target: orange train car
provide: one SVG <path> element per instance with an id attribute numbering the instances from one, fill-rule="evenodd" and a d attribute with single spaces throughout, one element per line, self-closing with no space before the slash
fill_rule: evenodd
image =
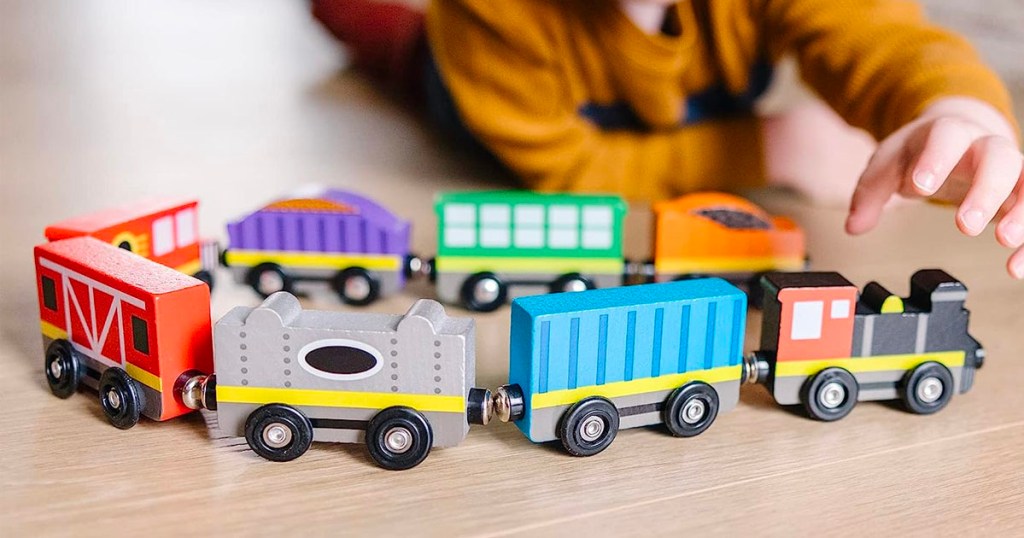
<path id="1" fill-rule="evenodd" d="M 198 202 L 194 200 L 149 199 L 61 221 L 46 228 L 45 237 L 51 241 L 83 236 L 91 236 L 115 246 L 132 252 L 212 285 L 212 275 L 209 269 L 214 263 L 204 263 L 202 243 L 198 234 Z"/>
<path id="2" fill-rule="evenodd" d="M 666 281 L 688 276 L 720 276 L 735 282 L 744 282 L 756 275 L 770 271 L 803 271 L 806 267 L 806 240 L 803 230 L 792 220 L 786 217 L 772 216 L 756 205 L 742 198 L 725 193 L 707 192 L 687 195 L 655 205 L 654 260 L 653 270 L 657 281 Z"/>
<path id="3" fill-rule="evenodd" d="M 163 421 L 192 411 L 182 400 L 180 385 L 191 375 L 212 373 L 212 354 L 209 288 L 198 280 L 91 237 L 79 237 L 42 244 L 34 248 L 41 329 L 45 348 L 44 370 L 51 392 L 62 398 L 70 397 L 82 383 L 97 390 L 103 412 L 114 426 L 126 429 L 136 424 L 141 416 Z"/>

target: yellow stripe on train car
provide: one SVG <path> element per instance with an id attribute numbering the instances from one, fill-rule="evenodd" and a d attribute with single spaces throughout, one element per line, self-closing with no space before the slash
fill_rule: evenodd
<path id="1" fill-rule="evenodd" d="M 179 272 L 188 275 L 194 275 L 202 269 L 202 265 L 200 260 L 195 260 L 174 268 Z"/>
<path id="2" fill-rule="evenodd" d="M 741 365 L 736 365 L 676 374 L 596 385 L 533 394 L 531 400 L 531 408 L 535 409 L 573 404 L 581 399 L 594 396 L 600 396 L 608 399 L 673 389 L 694 381 L 700 381 L 710 384 L 740 380 L 743 371 Z"/>
<path id="3" fill-rule="evenodd" d="M 273 388 L 218 385 L 216 389 L 218 403 L 231 403 L 254 404 L 279 403 L 298 406 L 306 406 L 375 409 L 383 409 L 394 406 L 409 406 L 419 411 L 464 413 L 466 409 L 465 400 L 462 396 L 361 392 L 280 388 Z"/>
<path id="4" fill-rule="evenodd" d="M 655 262 L 655 271 L 659 274 L 675 274 L 721 272 L 755 272 L 771 270 L 794 271 L 804 270 L 806 261 L 802 258 L 794 257 L 695 257 L 691 258 L 660 259 Z"/>
<path id="5" fill-rule="evenodd" d="M 131 378 L 159 392 L 162 392 L 162 380 L 158 376 L 146 371 L 135 365 L 126 362 L 125 366 L 125 370 Z"/>
<path id="6" fill-rule="evenodd" d="M 962 351 L 950 351 L 929 353 L 875 356 L 871 357 L 797 361 L 777 361 L 775 367 L 775 377 L 801 376 L 805 377 L 813 375 L 826 368 L 833 367 L 843 368 L 852 373 L 861 373 L 885 371 L 906 371 L 926 362 L 936 362 L 950 368 L 960 367 L 964 365 L 966 353 Z"/>
<path id="7" fill-rule="evenodd" d="M 52 324 L 42 320 L 40 320 L 40 324 L 42 335 L 53 340 L 62 339 L 67 339 L 67 332 L 64 330 Z"/>
<path id="8" fill-rule="evenodd" d="M 149 387 L 159 392 L 162 392 L 162 382 L 161 378 L 130 363 L 125 365 L 125 370 L 132 378 Z M 48 322 L 41 320 L 40 325 L 42 334 L 47 337 L 55 340 L 60 339 L 67 339 L 68 336 L 66 331 Z"/>
<path id="9" fill-rule="evenodd" d="M 622 258 L 583 258 L 561 257 L 518 257 L 464 256 L 444 256 L 437 258 L 435 263 L 437 271 L 473 273 L 485 271 L 492 271 L 502 273 L 565 273 L 576 272 L 596 274 L 621 274 L 626 266 Z"/>
<path id="10" fill-rule="evenodd" d="M 401 267 L 402 261 L 399 256 L 389 255 L 362 255 L 309 253 L 286 251 L 228 250 L 225 255 L 225 260 L 229 266 L 244 266 L 249 267 L 264 263 L 275 263 L 282 266 L 289 266 L 316 269 L 338 269 L 350 267 L 360 267 L 370 270 L 397 270 Z"/>

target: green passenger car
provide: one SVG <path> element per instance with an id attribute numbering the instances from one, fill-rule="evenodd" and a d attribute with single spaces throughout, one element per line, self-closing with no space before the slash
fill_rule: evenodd
<path id="1" fill-rule="evenodd" d="M 434 204 L 438 222 L 438 249 L 434 267 L 438 297 L 444 302 L 459 303 L 472 310 L 491 311 L 502 305 L 512 296 L 619 286 L 622 282 L 625 264 L 623 256 L 623 222 L 626 212 L 626 203 L 618 196 L 578 194 L 545 194 L 526 191 L 494 191 L 490 192 L 464 192 L 441 194 Z"/>

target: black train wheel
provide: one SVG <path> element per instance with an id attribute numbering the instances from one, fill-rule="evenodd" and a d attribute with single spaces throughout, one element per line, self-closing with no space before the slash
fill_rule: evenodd
<path id="1" fill-rule="evenodd" d="M 52 393 L 62 399 L 68 398 L 76 392 L 82 376 L 81 364 L 71 345 L 67 340 L 60 339 L 52 341 L 46 351 L 44 359 L 44 370 L 49 387 Z"/>
<path id="2" fill-rule="evenodd" d="M 404 470 L 412 468 L 424 461 L 429 454 L 433 444 L 432 430 L 428 421 L 420 412 L 408 407 L 393 407 L 382 410 L 370 420 L 366 433 L 366 441 L 371 458 L 381 467 L 390 470 Z"/>
<path id="3" fill-rule="evenodd" d="M 118 367 L 110 367 L 104 371 L 100 378 L 98 388 L 100 404 L 105 415 L 112 425 L 120 429 L 128 429 L 137 424 L 140 419 L 141 411 L 145 404 L 144 395 L 134 379 L 130 377 L 126 371 Z"/>
<path id="4" fill-rule="evenodd" d="M 596 288 L 595 284 L 588 278 L 578 273 L 570 273 L 561 276 L 550 284 L 549 289 L 551 293 L 570 292 L 574 292 L 591 290 Z"/>
<path id="5" fill-rule="evenodd" d="M 272 263 L 262 263 L 250 269 L 246 275 L 246 283 L 263 298 L 267 298 L 274 293 L 280 291 L 293 292 L 293 280 L 279 265 Z"/>
<path id="6" fill-rule="evenodd" d="M 832 367 L 822 370 L 809 379 L 802 389 L 801 399 L 808 415 L 812 418 L 824 421 L 835 421 L 843 418 L 849 414 L 857 403 L 859 388 L 856 379 L 845 369 Z"/>
<path id="7" fill-rule="evenodd" d="M 508 290 L 507 285 L 503 282 L 493 273 L 486 272 L 474 274 L 465 280 L 460 291 L 460 297 L 465 307 L 470 310 L 480 312 L 491 312 L 504 305 L 507 299 Z"/>
<path id="8" fill-rule="evenodd" d="M 708 384 L 701 382 L 693 382 L 676 389 L 669 397 L 663 410 L 663 419 L 669 432 L 673 435 L 679 437 L 691 437 L 701 434 L 709 428 L 716 418 L 719 408 L 719 398 L 716 390 Z"/>
<path id="9" fill-rule="evenodd" d="M 208 288 L 212 291 L 214 286 L 214 279 L 213 275 L 211 271 L 205 269 L 201 269 L 191 276 L 207 284 Z"/>
<path id="10" fill-rule="evenodd" d="M 299 457 L 309 449 L 313 438 L 313 428 L 308 418 L 296 409 L 282 404 L 268 404 L 259 408 L 248 417 L 245 427 L 245 437 L 251 449 L 260 456 L 271 461 L 284 462 L 293 460 Z"/>
<path id="11" fill-rule="evenodd" d="M 564 449 L 573 456 L 583 457 L 596 455 L 606 449 L 615 439 L 619 426 L 619 415 L 617 409 L 611 401 L 601 397 L 591 397 L 578 402 L 568 409 L 561 419 L 557 430 Z"/>
<path id="12" fill-rule="evenodd" d="M 900 385 L 900 397 L 904 407 L 910 412 L 924 415 L 934 413 L 944 408 L 949 402 L 952 397 L 954 386 L 954 380 L 950 371 L 944 366 L 935 362 L 925 362 L 907 373 Z"/>
<path id="13" fill-rule="evenodd" d="M 380 297 L 380 282 L 376 279 L 365 269 L 358 267 L 352 267 L 339 272 L 335 277 L 332 283 L 334 289 L 344 303 L 355 306 L 364 306 L 372 303 Z"/>

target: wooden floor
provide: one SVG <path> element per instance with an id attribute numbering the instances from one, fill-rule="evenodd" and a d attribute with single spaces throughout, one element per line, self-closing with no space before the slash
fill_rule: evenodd
<path id="1" fill-rule="evenodd" d="M 574 459 L 548 446 L 534 446 L 509 424 L 475 427 L 460 447 L 435 451 L 423 465 L 404 473 L 385 472 L 372 465 L 361 446 L 317 444 L 301 459 L 285 465 L 262 461 L 238 439 L 212 439 L 200 415 L 163 423 L 145 422 L 126 432 L 105 423 L 94 394 L 83 392 L 64 402 L 50 395 L 44 380 L 30 250 L 49 221 L 152 194 L 199 196 L 205 233 L 218 238 L 225 221 L 296 185 L 316 183 L 352 188 L 380 199 L 416 223 L 414 244 L 421 253 L 433 252 L 431 197 L 436 190 L 487 185 L 487 168 L 455 159 L 423 127 L 355 77 L 339 71 L 344 55 L 311 22 L 301 1 L 148 1 L 0 2 L 0 275 L 0 403 L 0 535 L 174 535 L 337 533 L 373 535 L 449 535 L 770 534 L 966 533 L 999 535 L 1024 534 L 1024 389 L 1024 318 L 1020 313 L 1024 287 L 1002 273 L 1006 253 L 989 237 L 972 241 L 957 234 L 950 211 L 909 205 L 888 216 L 880 230 L 859 240 L 841 234 L 842 210 L 811 206 L 791 196 L 761 192 L 756 199 L 774 210 L 792 214 L 807 228 L 815 267 L 841 270 L 860 285 L 874 278 L 902 294 L 917 267 L 942 266 L 969 284 L 973 334 L 987 347 L 988 360 L 973 389 L 935 417 L 911 416 L 889 405 L 863 404 L 841 423 L 819 424 L 775 405 L 762 387 L 746 387 L 739 407 L 698 438 L 678 440 L 655 428 L 624 431 L 608 451 L 591 459 Z M 978 33 L 983 50 L 1020 92 L 1018 0 L 986 2 L 986 13 L 971 15 L 961 2 L 931 0 L 942 19 Z M 508 310 L 478 317 L 478 384 L 495 388 L 506 376 Z M 214 316 L 257 299 L 224 281 L 214 294 Z M 431 296 L 423 284 L 370 310 L 402 313 L 415 296 Z M 644 251 L 643 208 L 636 210 L 631 254 Z M 758 316 L 752 315 L 747 348 L 756 341 Z M 342 308 L 324 299 L 306 306 Z"/>

